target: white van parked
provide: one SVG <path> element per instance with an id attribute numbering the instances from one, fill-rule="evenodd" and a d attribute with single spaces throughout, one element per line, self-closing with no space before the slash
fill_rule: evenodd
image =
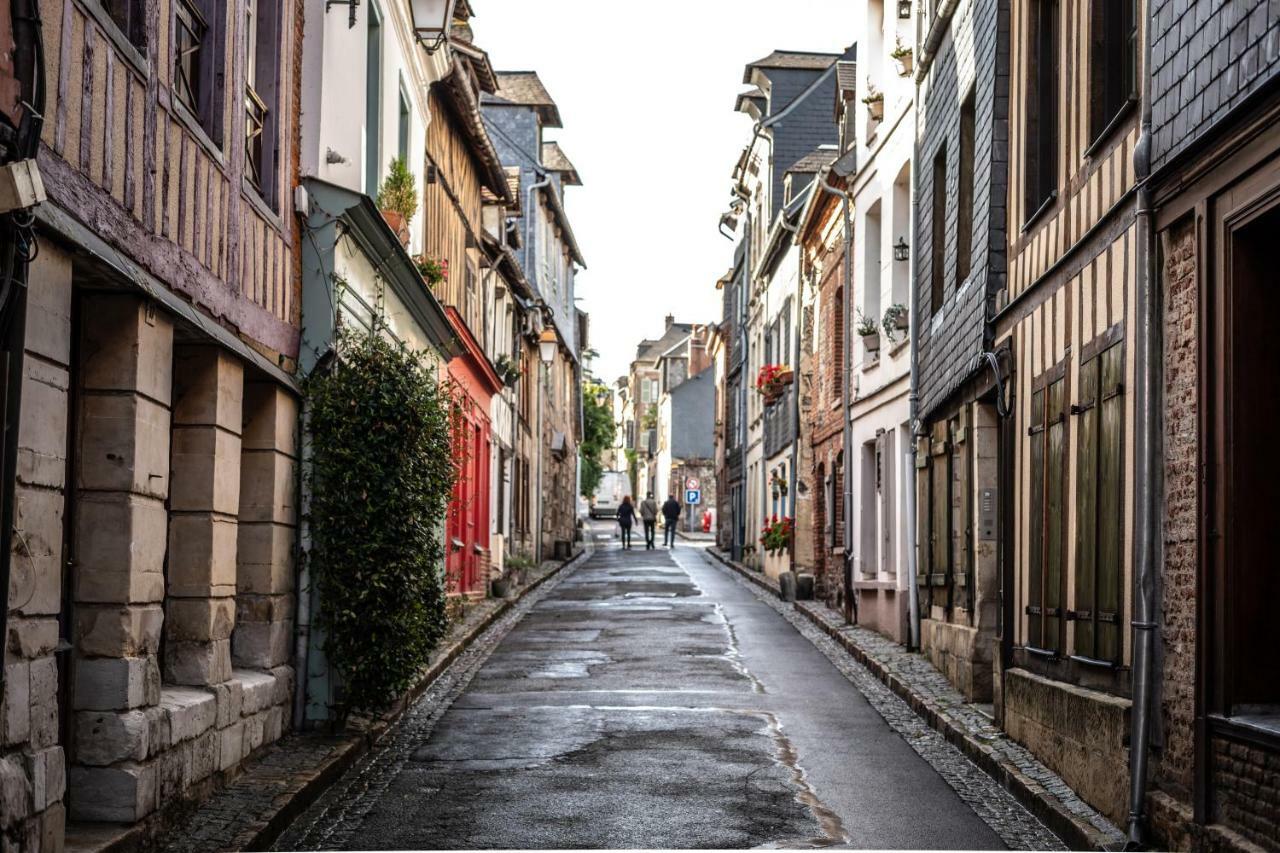
<path id="1" fill-rule="evenodd" d="M 615 517 L 624 496 L 631 493 L 631 485 L 627 473 L 622 471 L 604 471 L 600 482 L 595 492 L 590 511 L 590 518 Z"/>

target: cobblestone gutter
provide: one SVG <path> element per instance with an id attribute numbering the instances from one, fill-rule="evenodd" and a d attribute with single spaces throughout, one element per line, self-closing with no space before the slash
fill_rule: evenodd
<path id="1" fill-rule="evenodd" d="M 174 805 L 155 820 L 132 828 L 81 827 L 67 838 L 67 850 L 101 853 L 127 853 L 145 851 L 259 850 L 268 848 L 288 825 L 361 758 L 375 748 L 413 706 L 481 635 L 552 577 L 584 558 L 588 551 L 580 551 L 567 561 L 545 564 L 509 599 L 485 599 L 469 606 L 462 620 L 453 626 L 420 681 L 385 714 L 373 720 L 354 721 L 349 732 L 338 734 L 311 732 L 290 734 L 246 762 L 244 772 L 229 780 L 205 800 Z"/>
<path id="2" fill-rule="evenodd" d="M 845 625 L 841 614 L 816 601 L 800 601 L 789 609 L 805 618 L 894 693 L 937 732 L 972 761 L 1074 849 L 1119 850 L 1126 842 L 1122 832 L 1074 793 L 1071 788 L 1024 747 L 1007 737 L 978 707 L 965 702 L 962 696 L 925 658 L 868 629 Z M 777 583 L 730 560 L 714 547 L 706 552 L 745 580 L 777 599 L 780 591 Z"/>

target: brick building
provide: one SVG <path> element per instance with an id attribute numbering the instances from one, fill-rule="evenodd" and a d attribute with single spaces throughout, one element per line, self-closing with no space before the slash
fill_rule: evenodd
<path id="1" fill-rule="evenodd" d="M 1155 437 L 1157 485 L 1154 513 L 1159 520 L 1153 558 L 1159 572 L 1150 776 L 1146 807 L 1155 843 L 1177 849 L 1274 848 L 1279 845 L 1280 700 L 1273 656 L 1280 634 L 1270 607 L 1280 589 L 1268 554 L 1279 496 L 1280 459 L 1268 438 L 1278 396 L 1276 335 L 1267 322 L 1277 308 L 1273 268 L 1280 217 L 1280 21 L 1275 5 L 1257 1 L 1225 4 L 1195 0 L 1152 0 L 1150 20 L 1151 179 L 1155 264 L 1151 284 L 1160 312 L 1153 330 L 1153 412 L 1146 414 L 1164 427 Z"/>
<path id="2" fill-rule="evenodd" d="M 983 354 L 991 349 L 991 316 L 1006 275 L 1005 222 L 1006 218 L 1009 13 L 1007 4 L 996 0 L 916 3 L 920 36 L 915 59 L 917 85 L 916 207 L 912 323 L 918 386 L 916 465 L 917 574 L 921 649 L 969 700 L 986 701 L 992 696 L 992 669 L 998 601 L 998 568 L 994 529 L 973 523 L 985 497 L 994 494 L 998 479 L 994 438 L 997 429 L 996 380 Z"/>

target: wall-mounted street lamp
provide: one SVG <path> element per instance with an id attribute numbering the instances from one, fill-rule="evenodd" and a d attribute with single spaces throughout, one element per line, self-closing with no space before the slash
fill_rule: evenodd
<path id="1" fill-rule="evenodd" d="M 897 9 L 898 7 L 898 18 L 906 20 L 911 18 L 911 0 L 898 0 Z"/>
<path id="2" fill-rule="evenodd" d="M 540 334 L 538 344 L 541 361 L 546 365 L 550 365 L 554 359 L 558 344 L 557 337 L 554 331 L 550 328 L 544 328 Z"/>
<path id="3" fill-rule="evenodd" d="M 904 238 L 900 237 L 898 241 L 893 247 L 894 257 L 895 261 L 908 261 L 910 257 L 910 249 Z"/>
<path id="4" fill-rule="evenodd" d="M 411 9 L 415 37 L 424 47 L 429 55 L 447 43 L 454 14 L 455 0 L 411 0 Z"/>

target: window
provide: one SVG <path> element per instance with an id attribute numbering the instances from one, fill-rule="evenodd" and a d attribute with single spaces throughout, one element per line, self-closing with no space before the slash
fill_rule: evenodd
<path id="1" fill-rule="evenodd" d="M 1122 109 L 1137 96 L 1138 17 L 1136 0 L 1093 0 L 1091 20 L 1090 68 L 1091 80 L 1090 126 L 1092 139 L 1099 140 Z"/>
<path id="2" fill-rule="evenodd" d="M 842 152 L 847 152 L 856 143 L 856 101 L 851 98 L 846 98 L 842 105 L 842 117 L 840 133 Z"/>
<path id="3" fill-rule="evenodd" d="M 1028 220 L 1050 200 L 1056 191 L 1056 176 L 1058 153 L 1057 103 L 1059 74 L 1058 37 L 1059 9 L 1057 0 L 1033 0 L 1030 6 L 1027 43 L 1028 49 L 1027 89 L 1024 107 L 1025 123 L 1025 213 Z"/>
<path id="4" fill-rule="evenodd" d="M 975 91 L 971 88 L 961 107 L 960 118 L 959 159 L 959 185 L 957 199 L 958 212 L 956 261 L 957 265 L 956 280 L 960 287 L 970 276 L 972 256 L 974 181 L 975 157 L 974 153 L 975 135 Z"/>
<path id="5" fill-rule="evenodd" d="M 878 199 L 871 207 L 864 220 L 864 251 L 863 312 L 865 316 L 878 324 L 880 319 L 882 260 L 882 229 L 881 204 Z"/>
<path id="6" fill-rule="evenodd" d="M 947 439 L 950 431 L 948 423 L 944 421 L 934 425 L 928 451 L 928 532 L 928 559 L 924 564 L 928 573 L 927 587 L 946 587 L 952 573 L 953 544 L 952 539 L 953 477 L 951 452 L 951 444 Z M 944 595 L 936 603 L 944 607 L 947 603 Z"/>
<path id="7" fill-rule="evenodd" d="M 125 36 L 131 44 L 139 48 L 144 48 L 146 44 L 145 29 L 145 3 L 141 0 L 103 0 L 102 5 L 107 14 Z"/>
<path id="8" fill-rule="evenodd" d="M 377 195 L 382 156 L 380 138 L 382 83 L 382 35 L 381 16 L 376 5 L 370 2 L 367 24 L 365 131 L 365 193 L 373 198 Z"/>
<path id="9" fill-rule="evenodd" d="M 1031 396 L 1031 425 L 1029 431 L 1030 471 L 1028 603 L 1025 612 L 1029 616 L 1027 644 L 1033 648 L 1059 653 L 1062 649 L 1063 617 L 1062 605 L 1065 592 L 1065 574 L 1063 570 L 1065 547 L 1065 512 L 1064 499 L 1066 447 L 1065 379 L 1051 376 Z M 1055 369 L 1054 374 L 1066 373 L 1061 369 Z"/>
<path id="10" fill-rule="evenodd" d="M 410 114 L 410 108 L 407 95 L 402 86 L 399 93 L 398 136 L 398 156 L 407 163 L 409 158 L 410 127 L 411 123 Z"/>
<path id="11" fill-rule="evenodd" d="M 275 0 L 246 0 L 245 12 L 246 34 L 246 85 L 245 176 L 269 205 L 275 206 L 278 194 L 276 177 L 278 168 L 278 123 L 276 119 L 279 83 L 279 3 Z"/>
<path id="12" fill-rule="evenodd" d="M 940 146 L 933 160 L 932 202 L 931 208 L 931 312 L 935 315 L 941 311 L 944 299 L 945 289 L 946 194 L 946 150 L 945 145 Z"/>
<path id="13" fill-rule="evenodd" d="M 1123 428 L 1122 344 L 1115 343 L 1081 365 L 1077 428 L 1078 465 L 1076 503 L 1078 531 L 1074 609 L 1074 654 L 1097 661 L 1120 662 L 1121 583 L 1123 574 L 1122 481 Z"/>
<path id="14" fill-rule="evenodd" d="M 215 144 L 222 145 L 224 56 L 223 50 L 226 40 L 226 7 L 217 0 L 176 0 L 174 7 L 174 94 Z"/>

